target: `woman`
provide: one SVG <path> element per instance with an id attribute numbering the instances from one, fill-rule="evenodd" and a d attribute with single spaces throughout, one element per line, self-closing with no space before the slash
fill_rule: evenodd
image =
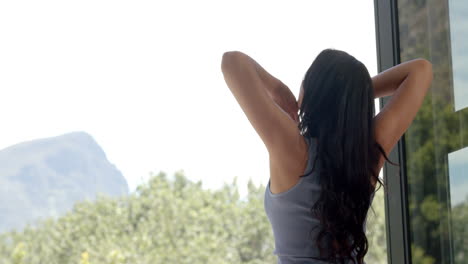
<path id="1" fill-rule="evenodd" d="M 346 52 L 334 49 L 325 49 L 315 59 L 307 71 L 301 85 L 298 101 L 286 85 L 265 71 L 260 65 L 247 55 L 238 51 L 224 52 L 221 67 L 227 85 L 268 150 L 270 163 L 270 178 L 265 191 L 265 210 L 272 227 L 275 240 L 275 252 L 279 263 L 364 263 L 364 257 L 368 249 L 368 243 L 365 233 L 365 221 L 376 187 L 383 185 L 378 176 L 385 160 L 389 161 L 387 156 L 411 123 L 421 105 L 432 80 L 432 64 L 424 59 L 416 59 L 399 64 L 371 78 L 365 65 Z M 378 115 L 374 116 L 374 98 L 393 95 Z"/>

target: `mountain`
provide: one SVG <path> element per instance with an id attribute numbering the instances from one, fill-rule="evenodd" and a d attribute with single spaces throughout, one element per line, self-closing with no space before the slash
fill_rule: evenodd
<path id="1" fill-rule="evenodd" d="M 95 198 L 98 193 L 111 196 L 127 195 L 129 191 L 127 183 L 121 172 L 112 164 L 108 161 L 103 150 L 91 136 L 84 132 L 72 132 L 61 136 L 39 139 L 20 143 L 0 150 L 0 232 L 16 229 L 20 229 L 28 223 L 34 224 L 39 218 L 56 217 L 71 209 L 76 201 L 87 199 L 91 200 Z"/>

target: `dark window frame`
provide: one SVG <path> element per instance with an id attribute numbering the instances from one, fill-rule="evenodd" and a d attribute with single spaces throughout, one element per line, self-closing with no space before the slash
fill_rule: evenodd
<path id="1" fill-rule="evenodd" d="M 385 195 L 385 201 L 387 245 L 387 255 L 389 264 L 394 264 L 411 263 L 411 252 L 409 232 L 409 221 L 408 200 L 405 149 L 405 141 L 404 134 L 389 154 L 389 160 L 399 163 L 400 167 L 385 163 L 383 167 L 383 174 L 384 180 L 387 185 L 387 195 Z M 399 40 L 397 0 L 374 0 L 374 7 L 376 38 L 377 58 L 378 72 L 381 72 L 391 67 L 400 63 L 400 53 Z M 391 96 L 378 99 L 382 108 L 387 103 Z"/>

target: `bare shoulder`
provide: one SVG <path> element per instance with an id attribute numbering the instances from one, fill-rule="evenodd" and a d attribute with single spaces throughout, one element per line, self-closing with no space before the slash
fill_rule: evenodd
<path id="1" fill-rule="evenodd" d="M 270 191 L 275 194 L 287 191 L 295 185 L 296 185 L 299 180 L 299 176 L 303 174 L 307 165 L 308 151 L 306 140 L 298 131 L 297 135 L 293 136 L 289 139 L 288 144 L 281 144 L 283 148 L 278 148 L 274 151 L 270 151 L 269 155 L 270 169 Z"/>

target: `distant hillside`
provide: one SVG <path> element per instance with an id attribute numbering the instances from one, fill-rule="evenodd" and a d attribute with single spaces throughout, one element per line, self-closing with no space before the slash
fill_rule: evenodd
<path id="1" fill-rule="evenodd" d="M 107 160 L 105 153 L 92 137 L 84 132 L 74 132 L 60 136 L 24 142 L 11 146 L 0 151 L 0 233 L 14 228 L 21 229 L 27 222 L 32 224 L 39 218 L 55 217 L 71 209 L 74 203 L 86 199 L 94 199 L 97 193 L 113 196 L 119 196 L 128 194 L 128 185 L 121 172 Z"/>

